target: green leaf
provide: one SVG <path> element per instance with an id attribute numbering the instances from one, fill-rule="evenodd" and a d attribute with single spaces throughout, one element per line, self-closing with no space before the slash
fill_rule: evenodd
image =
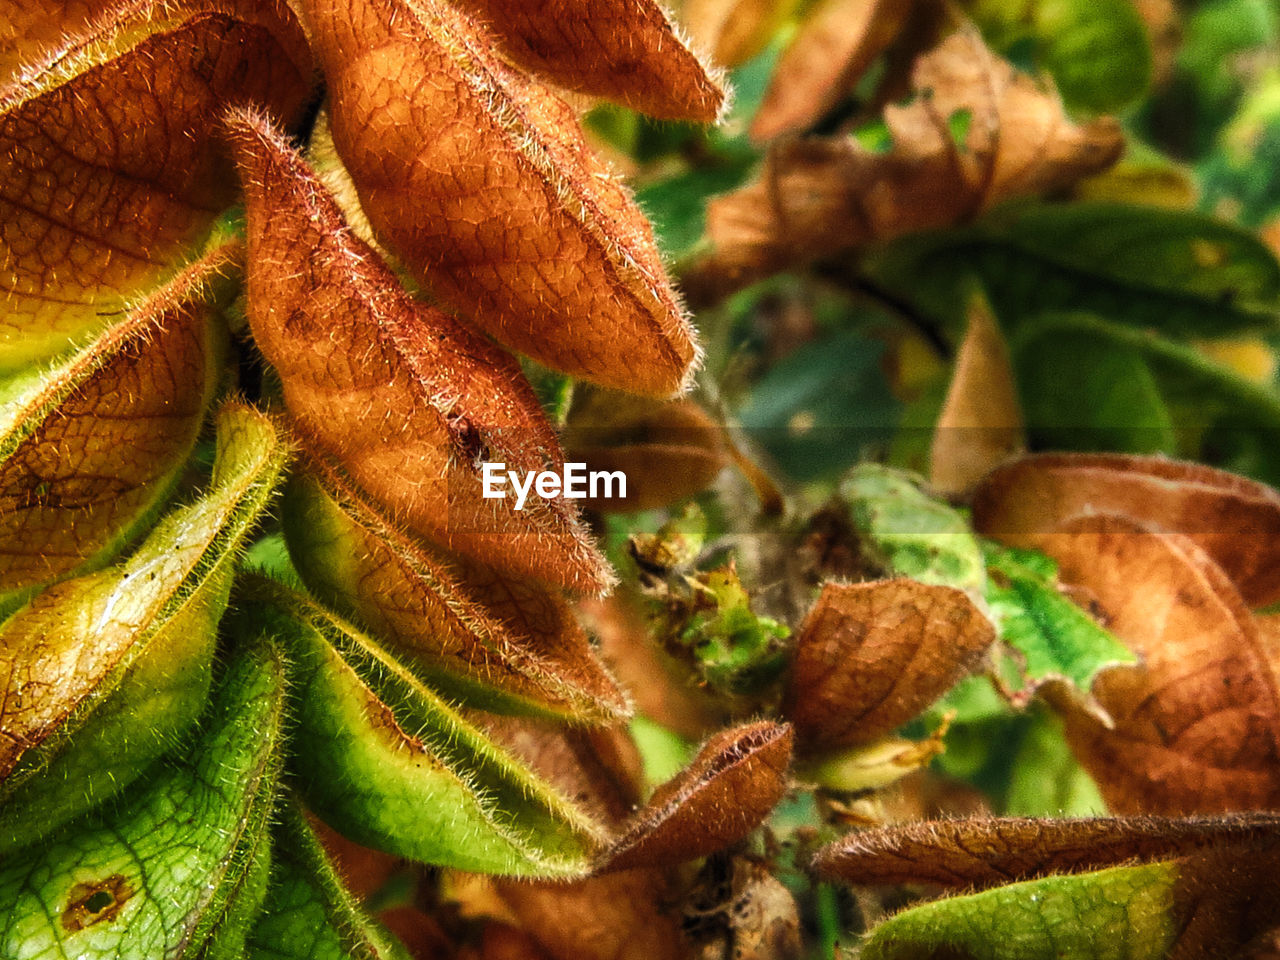
<path id="1" fill-rule="evenodd" d="M 898 421 L 900 406 L 889 391 L 882 367 L 883 344 L 862 330 L 846 330 L 799 348 L 773 366 L 757 383 L 739 414 L 741 425 L 791 474 L 800 479 L 826 478 L 845 469 L 868 449 L 887 445 Z"/>
<path id="2" fill-rule="evenodd" d="M 289 454 L 286 442 L 271 419 L 247 406 L 231 403 L 218 416 L 218 454 L 209 491 L 195 503 L 169 513 L 124 564 L 50 587 L 0 626 L 0 776 L 0 853 L 32 841 L 127 786 L 195 720 L 207 696 L 217 623 L 224 609 L 239 550 L 274 494 Z"/>
<path id="3" fill-rule="evenodd" d="M 120 958 L 241 957 L 246 932 L 262 901 L 269 863 L 268 827 L 280 766 L 284 700 L 284 665 L 276 649 L 257 644 L 239 651 L 225 668 L 196 742 L 180 755 L 157 766 L 116 804 L 107 806 L 0 866 L 0 955 L 9 960 L 102 957 Z"/>
<path id="4" fill-rule="evenodd" d="M 950 586 L 965 590 L 975 597 L 981 595 L 986 581 L 985 566 L 980 547 L 965 518 L 950 506 L 925 494 L 909 474 L 872 464 L 864 464 L 855 468 L 841 484 L 840 495 L 848 507 L 851 520 L 861 538 L 864 553 L 890 575 L 905 576 L 927 583 Z"/>
<path id="5" fill-rule="evenodd" d="M 1048 316 L 1011 344 L 1015 368 L 1027 391 L 1056 392 L 1061 386 L 1034 377 L 1044 376 L 1057 357 L 1105 356 L 1116 351 L 1139 357 L 1148 369 L 1174 426 L 1180 455 L 1191 458 L 1202 457 L 1270 483 L 1280 482 L 1280 453 L 1273 440 L 1280 427 L 1280 396 L 1274 388 L 1251 383 L 1194 349 L 1153 334 L 1087 315 Z M 1064 445 L 1091 440 L 1089 433 L 1058 430 L 1051 436 Z M 1029 410 L 1039 402 L 1027 399 Z M 1115 384 L 1114 389 L 1126 391 L 1125 385 Z"/>
<path id="6" fill-rule="evenodd" d="M 266 632 L 284 642 L 294 665 L 295 728 L 293 761 L 306 804 L 334 827 L 361 844 L 425 862 L 467 870 L 517 876 L 570 876 L 583 874 L 604 839 L 599 826 L 474 727 L 372 639 L 296 592 L 258 577 L 246 578 L 236 606 L 235 621 L 240 632 Z"/>
<path id="7" fill-rule="evenodd" d="M 1143 94 L 1152 80 L 1152 50 L 1142 21 L 1132 0 L 977 0 L 971 11 L 989 41 L 1004 53 L 1030 45 L 1032 57 L 1037 66 L 1051 73 L 1065 102 L 1069 107 L 1096 113 L 1117 110 Z"/>
<path id="8" fill-rule="evenodd" d="M 1170 336 L 1213 338 L 1245 332 L 1275 330 L 1280 324 L 1280 264 L 1255 234 L 1219 220 L 1189 212 L 1099 203 L 1077 203 L 1069 205 L 1029 205 L 1011 208 L 969 228 L 918 235 L 893 243 L 869 260 L 866 268 L 888 289 L 952 329 L 961 330 L 965 286 L 976 275 L 1012 338 L 1048 311 L 1083 311 L 1132 328 L 1153 330 Z"/>
<path id="9" fill-rule="evenodd" d="M 1122 867 L 1073 876 L 1057 876 L 1010 885 L 967 896 L 945 899 L 903 912 L 875 928 L 864 947 L 861 960 L 918 960 L 923 957 L 963 957 L 967 960 L 1159 960 L 1166 956 L 1176 936 L 1173 912 L 1177 864 L 1167 862 L 1135 867 Z"/>
<path id="10" fill-rule="evenodd" d="M 1065 679 L 1087 695 L 1098 673 L 1112 666 L 1137 663 L 1137 656 L 1056 588 L 1056 566 L 1051 559 L 1031 551 L 1007 548 L 985 539 L 982 545 L 989 573 L 985 599 L 1003 642 L 1020 652 L 1024 660 L 1025 678 L 1033 688 L 1048 680 Z"/>
<path id="11" fill-rule="evenodd" d="M 1004 800 L 1004 814 L 1012 816 L 1079 816 L 1106 815 L 1107 808 L 1095 782 L 1076 760 L 1066 741 L 1061 720 L 1047 710 L 1037 708 L 1018 748 L 1011 769 L 1011 777 Z"/>
<path id="12" fill-rule="evenodd" d="M 1019 355 L 1017 372 L 1026 422 L 1036 444 L 1044 449 L 1174 453 L 1178 445 L 1174 424 L 1149 367 L 1138 351 L 1122 348 L 1100 351 L 1094 341 L 1082 337 L 1059 339 Z"/>
<path id="13" fill-rule="evenodd" d="M 409 960 L 406 950 L 395 938 L 365 912 L 339 879 L 315 836 L 296 807 L 288 804 L 274 832 L 272 872 L 262 914 L 249 934 L 245 960 Z"/>

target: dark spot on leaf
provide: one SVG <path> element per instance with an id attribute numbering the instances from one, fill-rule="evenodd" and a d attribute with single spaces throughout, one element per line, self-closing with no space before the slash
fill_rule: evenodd
<path id="1" fill-rule="evenodd" d="M 62 927 L 69 932 L 75 932 L 95 924 L 112 921 L 135 892 L 123 875 L 115 874 L 103 880 L 89 883 L 81 882 L 72 887 L 68 896 L 68 902 L 61 915 Z"/>

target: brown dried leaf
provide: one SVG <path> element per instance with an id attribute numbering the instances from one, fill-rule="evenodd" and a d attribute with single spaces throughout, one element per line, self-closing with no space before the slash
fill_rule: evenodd
<path id="1" fill-rule="evenodd" d="M 987 50 L 976 30 L 966 27 L 917 60 L 912 75 L 913 101 L 885 108 L 884 118 L 895 144 L 889 153 L 871 153 L 851 138 L 810 140 L 787 145 L 771 153 L 759 180 L 709 204 L 708 233 L 716 248 L 691 279 L 709 295 L 738 287 L 780 269 L 908 233 L 962 223 L 1009 198 L 1055 192 L 1113 164 L 1124 146 L 1119 124 L 1105 117 L 1079 127 L 1067 121 L 1059 98 Z M 959 144 L 950 126 L 955 117 L 967 117 L 967 133 Z"/>
<path id="2" fill-rule="evenodd" d="M 608 512 L 632 512 L 663 507 L 691 496 L 708 487 L 729 461 L 721 428 L 706 412 L 690 400 L 661 401 L 595 390 L 582 403 L 576 400 L 563 439 L 568 462 L 584 462 L 588 471 L 620 471 L 626 476 L 626 497 L 587 497 L 583 502 L 584 508 Z"/>
<path id="3" fill-rule="evenodd" d="M 1147 528 L 1176 532 L 1192 539 L 1224 569 L 1250 606 L 1261 606 L 1280 600 L 1280 494 L 1269 487 L 1236 475 L 1196 464 L 1124 454 L 1065 454 L 1034 454 L 998 468 L 986 478 L 973 499 L 975 529 L 1013 545 L 1029 545 L 1037 536 L 1080 516 L 1105 513 L 1127 517 Z"/>
<path id="4" fill-rule="evenodd" d="M 146 523 L 171 488 L 196 441 L 216 381 L 219 340 L 212 322 L 214 309 L 205 286 L 230 270 L 240 248 L 230 243 L 215 250 L 175 276 L 171 282 L 134 306 L 123 320 L 52 367 L 38 367 L 8 383 L 0 407 L 0 589 L 0 599 L 103 562 Z"/>
<path id="5" fill-rule="evenodd" d="M 308 587 L 340 612 L 353 617 L 388 643 L 390 650 L 409 659 L 435 687 L 490 709 L 548 712 L 580 721 L 616 720 L 630 713 L 626 700 L 596 656 L 563 598 L 533 584 L 517 583 L 487 568 L 465 566 L 402 533 L 332 467 L 314 458 L 293 477 L 284 502 L 284 524 L 292 558 Z"/>
<path id="6" fill-rule="evenodd" d="M 348 230 L 334 202 L 301 159 L 262 119 L 241 111 L 228 122 L 247 196 L 249 317 L 257 345 L 282 378 L 286 401 L 299 429 L 316 450 L 336 456 L 353 479 L 409 531 L 514 576 L 591 592 L 609 585 L 610 573 L 567 500 L 533 497 L 517 512 L 513 498 L 483 498 L 479 466 L 485 460 L 505 462 L 507 469 L 525 472 L 557 468 L 562 462 L 558 441 L 514 359 L 447 315 L 411 299 L 376 254 Z"/>
<path id="7" fill-rule="evenodd" d="M 523 0 L 450 0 L 490 30 L 502 51 L 514 62 L 564 88 L 612 100 L 661 119 L 684 119 L 707 123 L 716 119 L 726 99 L 719 72 L 708 69 L 682 37 L 679 28 L 656 0 L 559 0 L 553 3 L 528 3 Z"/>
<path id="8" fill-rule="evenodd" d="M 962 590 L 903 579 L 858 584 L 827 584 L 800 628 L 783 709 L 806 750 L 824 750 L 876 741 L 917 715 L 975 667 L 996 637 L 991 623 Z"/>
<path id="9" fill-rule="evenodd" d="M 692 330 L 664 273 L 648 223 L 623 188 L 585 146 L 574 112 L 539 85 L 501 63 L 471 21 L 439 0 L 307 0 L 306 6 L 329 84 L 333 138 L 375 231 L 441 299 L 468 316 L 500 342 L 573 375 L 634 392 L 666 396 L 686 387 L 699 355 Z"/>
<path id="10" fill-rule="evenodd" d="M 1252 616 L 1225 574 L 1193 540 L 1179 534 L 1150 532 L 1120 517 L 1081 517 L 1053 533 L 1030 537 L 1031 543 L 1059 562 L 1061 583 L 1088 593 L 1110 631 L 1144 659 L 1141 668 L 1118 667 L 1099 674 L 1091 693 L 1115 722 L 1111 730 L 1071 698 L 1046 691 L 1054 705 L 1064 713 L 1069 741 L 1112 809 L 1122 813 L 1208 813 L 1273 806 L 1280 802 L 1280 693 Z"/>
<path id="11" fill-rule="evenodd" d="M 713 736 L 689 765 L 674 778 L 658 788 L 646 806 L 637 812 L 610 850 L 602 857 L 604 868 L 611 871 L 650 866 L 668 866 L 715 852 L 741 840 L 770 813 L 786 789 L 786 771 L 792 751 L 793 735 L 790 725 L 762 721 L 727 730 Z"/>
<path id="12" fill-rule="evenodd" d="M 876 58 L 888 48 L 912 11 L 916 0 L 823 0 L 813 10 L 779 60 L 760 107 L 751 123 L 750 134 L 754 140 L 763 141 L 809 128 L 849 92 Z"/>
<path id="13" fill-rule="evenodd" d="M 969 304 L 967 330 L 957 355 L 953 376 L 935 428 L 930 451 L 930 486 L 943 495 L 967 495 L 989 471 L 1014 453 L 1025 448 L 1025 432 L 1017 388 L 1006 343 L 990 306 L 982 296 L 975 294 Z"/>
<path id="14" fill-rule="evenodd" d="M 1256 813 L 1214 817 L 1171 818 L 1154 816 L 1044 819 L 979 817 L 970 819 L 916 822 L 851 833 L 818 852 L 811 864 L 824 877 L 865 885 L 928 883 L 949 887 L 990 887 L 1055 873 L 1077 872 L 1134 861 L 1146 862 L 1169 859 L 1209 848 L 1275 843 L 1280 836 L 1280 814 Z"/>
<path id="15" fill-rule="evenodd" d="M 0 288 L 6 300 L 6 320 L 0 328 L 0 372 L 15 370 L 62 351 L 70 340 L 102 328 L 137 295 L 167 279 L 177 261 L 197 254 L 215 216 L 234 199 L 234 183 L 224 153 L 214 148 L 217 115 L 227 103 L 249 100 L 265 103 L 288 123 L 296 121 L 310 91 L 310 61 L 299 26 L 281 2 L 244 3 L 233 0 L 193 0 L 180 4 L 135 0 L 27 66 L 0 94 Z"/>

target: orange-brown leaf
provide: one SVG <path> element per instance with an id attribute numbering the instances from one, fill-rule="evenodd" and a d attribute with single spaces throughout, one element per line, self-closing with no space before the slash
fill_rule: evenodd
<path id="1" fill-rule="evenodd" d="M 967 330 L 958 352 L 950 385 L 936 425 L 930 451 L 930 486 L 938 492 L 947 495 L 967 495 L 992 468 L 1025 447 L 1025 434 L 1020 404 L 1007 345 L 989 305 L 981 296 L 974 296 L 969 305 Z"/>
<path id="2" fill-rule="evenodd" d="M 215 216 L 234 199 L 234 182 L 224 153 L 214 148 L 218 113 L 226 103 L 250 99 L 267 105 L 288 124 L 296 120 L 309 93 L 311 67 L 300 29 L 282 2 L 238 3 L 233 0 L 193 0 L 182 5 L 135 0 L 30 64 L 0 92 L 0 284 L 7 315 L 0 329 L 0 372 L 16 369 L 62 351 L 70 340 L 108 325 L 104 320 L 170 275 L 176 262 L 196 254 Z"/>
<path id="3" fill-rule="evenodd" d="M 816 6 L 779 59 L 762 102 L 751 124 L 751 136 L 759 142 L 810 127 L 854 87 L 865 71 L 895 38 L 915 5 L 915 0 L 824 0 Z"/>
<path id="4" fill-rule="evenodd" d="M 1119 517 L 1095 516 L 1077 519 L 1053 533 L 1032 537 L 1032 543 L 1059 562 L 1061 583 L 1079 590 L 1096 606 L 1110 631 L 1144 659 L 1141 667 L 1118 667 L 1100 674 L 1091 692 L 1114 722 L 1112 730 L 1068 697 L 1048 696 L 1066 717 L 1068 737 L 1084 766 L 1095 778 L 1110 808 L 1118 812 L 1182 814 L 1207 813 L 1272 806 L 1280 801 L 1280 693 L 1253 618 L 1225 574 L 1195 542 L 1181 534 L 1151 532 Z"/>
<path id="5" fill-rule="evenodd" d="M 1171 859 L 1208 848 L 1276 842 L 1280 837 L 1280 814 L 1256 813 L 1214 817 L 1171 818 L 1154 816 L 1074 819 L 986 818 L 917 822 L 852 833 L 820 850 L 811 864 L 823 876 L 863 885 L 929 883 L 950 887 L 984 887 L 1001 885 L 1038 876 L 1095 869 L 1127 862 Z"/>
<path id="6" fill-rule="evenodd" d="M 313 458 L 292 480 L 284 502 L 284 525 L 294 563 L 309 588 L 340 612 L 355 618 L 426 674 L 436 687 L 492 709 L 544 711 L 579 720 L 615 720 L 629 713 L 626 700 L 593 651 L 563 598 L 531 583 L 515 582 L 490 569 L 460 563 L 402 533 L 331 466 Z"/>
<path id="7" fill-rule="evenodd" d="M 658 788 L 646 806 L 638 812 L 603 859 L 607 870 L 621 870 L 649 866 L 667 866 L 713 853 L 741 840 L 770 813 L 786 789 L 786 772 L 792 752 L 793 736 L 790 725 L 759 721 L 713 735 L 690 764 L 674 778 Z"/>
<path id="8" fill-rule="evenodd" d="M 78 34 L 97 16 L 114 5 L 113 0 L 7 0 L 0 9 L 0 76 L 10 77 L 24 61 L 37 59 L 47 50 L 55 46 L 68 35 Z"/>
<path id="9" fill-rule="evenodd" d="M 1060 100 L 988 50 L 972 27 L 955 33 L 916 61 L 912 74 L 913 100 L 885 108 L 884 119 L 894 141 L 891 152 L 870 152 L 852 138 L 816 139 L 787 145 L 771 153 L 759 180 L 709 204 L 707 230 L 716 249 L 696 270 L 695 282 L 710 295 L 742 285 L 780 269 L 913 232 L 963 223 L 1004 200 L 1058 191 L 1113 164 L 1124 145 L 1119 125 L 1105 117 L 1079 127 L 1066 119 Z M 954 135 L 950 122 L 959 116 L 968 118 L 963 140 Z"/>
<path id="10" fill-rule="evenodd" d="M 916 716 L 974 668 L 995 639 L 993 625 L 962 590 L 902 579 L 848 585 L 828 583 L 800 628 L 783 710 L 806 750 L 823 750 L 873 742 Z"/>
<path id="11" fill-rule="evenodd" d="M 471 556 L 508 574 L 585 591 L 600 591 L 611 581 L 607 565 L 594 547 L 568 501 L 530 496 L 523 510 L 514 510 L 514 497 L 483 498 L 480 470 L 483 461 L 502 461 L 510 471 L 542 471 L 562 464 L 558 441 L 514 359 L 454 319 L 409 297 L 374 252 L 348 230 L 336 205 L 298 155 L 258 117 L 240 112 L 229 122 L 247 199 L 249 316 L 256 343 L 281 376 L 287 405 L 300 431 L 317 451 L 335 456 L 358 485 L 384 506 L 401 526 L 441 546 Z"/>
<path id="12" fill-rule="evenodd" d="M 661 119 L 685 119 L 707 123 L 715 120 L 726 98 L 719 76 L 701 62 L 657 0 L 560 0 L 530 4 L 524 0 L 452 0 L 453 5 L 468 13 L 492 32 L 504 54 L 516 63 L 562 87 L 611 100 Z"/>
<path id="13" fill-rule="evenodd" d="M 721 429 L 702 408 L 689 400 L 661 401 L 597 391 L 581 402 L 575 402 L 563 439 L 567 460 L 586 463 L 588 471 L 622 472 L 626 478 L 626 497 L 586 497 L 583 507 L 606 512 L 630 512 L 659 508 L 691 496 L 708 487 L 729 461 Z"/>
<path id="14" fill-rule="evenodd" d="M 687 385 L 698 354 L 691 327 L 665 275 L 647 221 L 612 174 L 588 151 L 573 111 L 539 85 L 498 61 L 487 38 L 470 20 L 439 0 L 307 0 L 306 5 L 329 84 L 333 141 L 358 190 L 365 211 L 378 236 L 402 257 L 435 294 L 503 343 L 557 369 L 620 389 L 667 396 Z"/>
<path id="15" fill-rule="evenodd" d="M 985 479 L 974 498 L 974 525 L 981 532 L 1014 545 L 1029 543 L 1031 539 L 1079 516 L 1101 513 L 1125 516 L 1146 527 L 1180 533 L 1196 541 L 1229 574 L 1249 606 L 1261 606 L 1280 600 L 1280 494 L 1271 488 L 1239 476 L 1192 463 L 1123 454 L 1044 454 L 1028 456 L 998 469 Z"/>
<path id="16" fill-rule="evenodd" d="M 194 445 L 217 378 L 218 341 L 205 285 L 230 269 L 239 247 L 228 243 L 179 273 L 168 285 L 136 304 L 125 318 L 61 362 L 9 381 L 6 402 L 0 406 L 0 587 L 0 596 L 27 589 L 107 560 L 147 519 L 169 489 Z"/>

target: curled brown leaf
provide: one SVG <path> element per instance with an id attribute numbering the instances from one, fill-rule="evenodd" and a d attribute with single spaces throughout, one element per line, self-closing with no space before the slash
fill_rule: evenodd
<path id="1" fill-rule="evenodd" d="M 990 887 L 1054 873 L 1078 872 L 1127 862 L 1164 860 L 1211 848 L 1280 843 L 1280 813 L 1251 813 L 1212 817 L 1017 818 L 981 817 L 908 823 L 851 833 L 820 850 L 811 864 L 823 876 L 863 885 L 929 883 L 950 887 Z"/>
<path id="2" fill-rule="evenodd" d="M 647 805 L 635 814 L 629 824 L 603 858 L 604 868 L 613 871 L 648 866 L 667 866 L 706 855 L 739 841 L 765 818 L 782 797 L 786 786 L 786 772 L 792 751 L 793 737 L 791 725 L 757 722 L 717 733 L 708 741 L 687 768 L 657 789 Z"/>
<path id="3" fill-rule="evenodd" d="M 609 99 L 658 118 L 692 120 L 706 123 L 716 120 L 726 97 L 719 75 L 701 62 L 667 12 L 654 0 L 561 0 L 555 3 L 528 3 L 523 0 L 452 0 L 453 4 L 483 23 L 494 35 L 504 53 L 515 62 L 565 88 Z"/>
<path id="4" fill-rule="evenodd" d="M 884 119 L 894 141 L 891 152 L 873 153 L 850 138 L 808 140 L 786 145 L 771 153 L 759 180 L 709 204 L 706 228 L 715 248 L 689 277 L 701 296 L 721 294 L 781 269 L 908 233 L 965 222 L 1006 199 L 1051 193 L 1110 166 L 1118 157 L 1124 144 L 1118 123 L 1105 117 L 1079 127 L 1067 120 L 1059 98 L 991 52 L 974 28 L 965 28 L 916 60 L 912 75 L 913 100 L 885 108 Z M 963 118 L 964 136 L 953 134 L 952 122 Z"/>
<path id="5" fill-rule="evenodd" d="M 520 511 L 513 497 L 484 498 L 481 480 L 481 463 L 495 460 L 520 473 L 540 472 L 563 464 L 558 441 L 514 359 L 456 320 L 409 297 L 375 253 L 349 231 L 336 205 L 299 156 L 259 116 L 240 111 L 228 121 L 247 200 L 249 318 L 257 345 L 281 377 L 287 404 L 298 428 L 316 450 L 335 456 L 357 484 L 387 509 L 399 525 L 443 547 L 468 555 L 509 575 L 593 593 L 607 587 L 612 575 L 566 499 L 532 496 Z"/>
<path id="6" fill-rule="evenodd" d="M 611 172 L 589 152 L 573 110 L 538 84 L 503 64 L 473 22 L 440 0 L 307 0 L 305 5 L 330 88 L 332 139 L 358 190 L 365 211 L 378 236 L 404 260 L 436 295 L 504 344 L 576 376 L 635 392 L 667 396 L 687 386 L 699 355 L 691 326 L 667 279 L 646 220 Z"/>
<path id="7" fill-rule="evenodd" d="M 1120 454 L 1053 453 L 1030 455 L 996 469 L 982 483 L 973 500 L 975 529 L 1013 545 L 1030 544 L 1040 535 L 1077 517 L 1103 513 L 1122 516 L 1152 529 L 1176 532 L 1192 539 L 1222 567 L 1250 606 L 1262 606 L 1280 600 L 1280 494 L 1271 488 L 1239 476 L 1197 464 L 1157 457 Z"/>
<path id="8" fill-rule="evenodd" d="M 817 751 L 873 742 L 916 716 L 976 666 L 995 639 L 994 626 L 962 590 L 900 579 L 859 584 L 827 584 L 799 630 L 782 713 L 794 724 L 804 751 Z"/>
<path id="9" fill-rule="evenodd" d="M 284 525 L 294 563 L 308 586 L 342 613 L 354 617 L 427 674 L 433 685 L 494 709 L 547 711 L 582 721 L 616 720 L 629 712 L 625 698 L 594 653 L 563 598 L 533 584 L 515 582 L 490 569 L 457 561 L 404 534 L 329 464 L 313 457 L 292 479 L 284 501 Z"/>
<path id="10" fill-rule="evenodd" d="M 1058 561 L 1061 582 L 1091 599 L 1110 631 L 1143 658 L 1141 667 L 1117 667 L 1098 675 L 1091 692 L 1115 723 L 1111 730 L 1069 697 L 1046 693 L 1066 718 L 1068 738 L 1084 766 L 1095 778 L 1110 808 L 1121 813 L 1192 814 L 1267 807 L 1280 802 L 1280 692 L 1253 618 L 1226 575 L 1194 541 L 1179 534 L 1150 532 L 1121 517 L 1081 517 L 1054 533 L 1038 535 L 1031 542 Z"/>

